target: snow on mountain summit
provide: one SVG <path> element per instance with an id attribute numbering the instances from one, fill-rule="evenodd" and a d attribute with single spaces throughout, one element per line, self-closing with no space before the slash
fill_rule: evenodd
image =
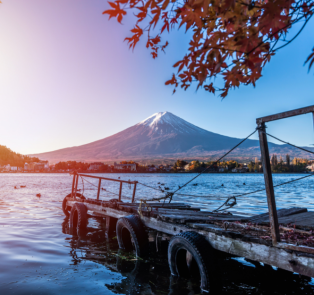
<path id="1" fill-rule="evenodd" d="M 176 116 L 171 113 L 166 111 L 167 112 L 159 112 L 152 115 L 139 123 L 140 124 L 152 127 L 155 125 L 160 124 L 166 123 L 171 124 L 175 124 L 181 120 L 181 121 L 185 121 L 184 120 Z"/>
<path id="2" fill-rule="evenodd" d="M 158 131 L 162 133 L 169 132 L 183 133 L 200 132 L 207 132 L 207 131 L 196 126 L 171 113 L 172 112 L 160 112 L 156 113 L 137 124 L 137 126 L 143 125 L 150 128 L 150 129 L 154 131 Z"/>

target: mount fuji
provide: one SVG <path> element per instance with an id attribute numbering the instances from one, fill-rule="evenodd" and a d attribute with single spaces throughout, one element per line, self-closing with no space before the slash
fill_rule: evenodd
<path id="1" fill-rule="evenodd" d="M 194 159 L 205 157 L 210 158 L 218 155 L 228 150 L 238 143 L 241 139 L 225 136 L 202 129 L 169 112 L 160 112 L 154 114 L 146 119 L 133 126 L 113 135 L 97 141 L 80 146 L 72 147 L 44 153 L 31 155 L 52 162 L 73 160 L 80 161 L 102 161 L 125 160 L 148 160 L 181 158 Z M 245 158 L 249 157 L 260 156 L 259 147 L 259 142 L 256 140 L 247 140 L 236 151 L 231 154 L 229 158 Z M 270 147 L 283 149 L 283 146 L 271 144 Z"/>

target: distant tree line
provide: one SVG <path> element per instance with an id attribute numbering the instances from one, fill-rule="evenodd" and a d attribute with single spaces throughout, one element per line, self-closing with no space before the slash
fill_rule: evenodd
<path id="1" fill-rule="evenodd" d="M 39 159 L 35 157 L 31 157 L 14 152 L 10 149 L 5 146 L 1 145 L 0 146 L 0 164 L 1 166 L 10 164 L 11 166 L 24 167 L 25 162 L 26 163 L 37 162 L 41 161 Z"/>
<path id="2" fill-rule="evenodd" d="M 307 170 L 306 167 L 312 162 L 307 159 L 299 158 L 296 157 L 291 161 L 290 155 L 288 153 L 285 157 L 285 162 L 283 159 L 281 155 L 280 154 L 279 161 L 276 154 L 273 154 L 271 158 L 271 167 L 273 172 L 303 172 Z"/>

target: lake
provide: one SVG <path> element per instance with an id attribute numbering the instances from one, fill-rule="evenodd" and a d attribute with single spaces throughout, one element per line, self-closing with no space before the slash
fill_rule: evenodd
<path id="1" fill-rule="evenodd" d="M 154 294 L 200 294 L 198 282 L 186 279 L 178 279 L 171 277 L 167 262 L 166 249 L 166 241 L 158 253 L 153 253 L 147 261 L 137 260 L 119 250 L 116 238 L 106 238 L 102 223 L 97 219 L 91 218 L 88 225 L 92 230 L 82 239 L 69 234 L 68 222 L 61 209 L 62 199 L 71 192 L 72 177 L 68 174 L 1 174 L 0 179 L 0 294 Z M 293 274 L 283 273 L 267 266 L 257 267 L 241 258 L 227 258 L 222 262 L 223 274 L 223 294 L 314 294 L 314 280 Z M 264 179 L 262 174 L 206 174 L 197 178 L 174 197 L 173 202 L 186 202 L 206 210 L 217 209 L 228 197 L 264 188 Z M 296 206 L 314 210 L 314 176 L 275 189 L 277 208 L 284 208 Z M 101 174 L 105 177 L 127 180 L 137 180 L 142 183 L 156 188 L 167 187 L 171 191 L 181 186 L 197 174 Z M 261 192 L 237 198 L 237 205 L 230 210 L 250 214 L 264 213 L 267 209 L 266 194 Z M 118 191 L 118 184 L 103 180 L 101 199 L 113 199 Z M 86 179 L 91 183 L 80 181 L 79 187 L 86 197 L 96 197 L 97 180 Z M 164 196 L 159 192 L 138 184 L 136 198 L 150 198 Z M 275 174 L 274 185 L 295 179 L 305 175 L 299 174 Z M 124 184 L 122 200 L 129 201 L 132 195 L 132 187 Z M 40 193 L 41 197 L 35 197 Z"/>

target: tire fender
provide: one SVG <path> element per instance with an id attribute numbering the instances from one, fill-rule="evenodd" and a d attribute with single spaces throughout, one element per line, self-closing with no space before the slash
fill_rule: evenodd
<path id="1" fill-rule="evenodd" d="M 87 208 L 84 204 L 80 203 L 75 203 L 71 210 L 70 217 L 70 227 L 72 228 L 76 228 L 80 230 L 85 230 L 87 226 L 87 220 L 88 222 L 87 215 Z"/>
<path id="2" fill-rule="evenodd" d="M 141 257 L 145 257 L 148 253 L 149 248 L 148 237 L 147 233 L 143 224 L 139 217 L 134 215 L 130 215 L 125 217 L 119 218 L 116 225 L 116 231 L 119 247 L 127 251 L 135 250 L 137 256 Z"/>
<path id="3" fill-rule="evenodd" d="M 168 248 L 168 261 L 170 269 L 172 275 L 176 276 L 180 276 L 180 273 L 184 271 L 184 268 L 188 269 L 186 258 L 189 254 L 191 258 L 193 258 L 197 265 L 199 270 L 201 281 L 201 286 L 202 291 L 207 292 L 218 291 L 221 286 L 219 277 L 220 277 L 216 259 L 217 255 L 216 250 L 209 243 L 204 236 L 196 232 L 183 232 L 171 238 Z M 189 252 L 181 251 L 179 250 L 185 250 Z"/>
<path id="4" fill-rule="evenodd" d="M 65 216 L 69 217 L 70 215 L 71 207 L 67 206 L 67 198 L 70 198 L 71 197 L 71 193 L 67 195 L 63 200 L 62 205 L 62 209 L 65 215 Z M 75 195 L 82 200 L 85 200 L 86 199 L 82 194 L 78 193 Z"/>

